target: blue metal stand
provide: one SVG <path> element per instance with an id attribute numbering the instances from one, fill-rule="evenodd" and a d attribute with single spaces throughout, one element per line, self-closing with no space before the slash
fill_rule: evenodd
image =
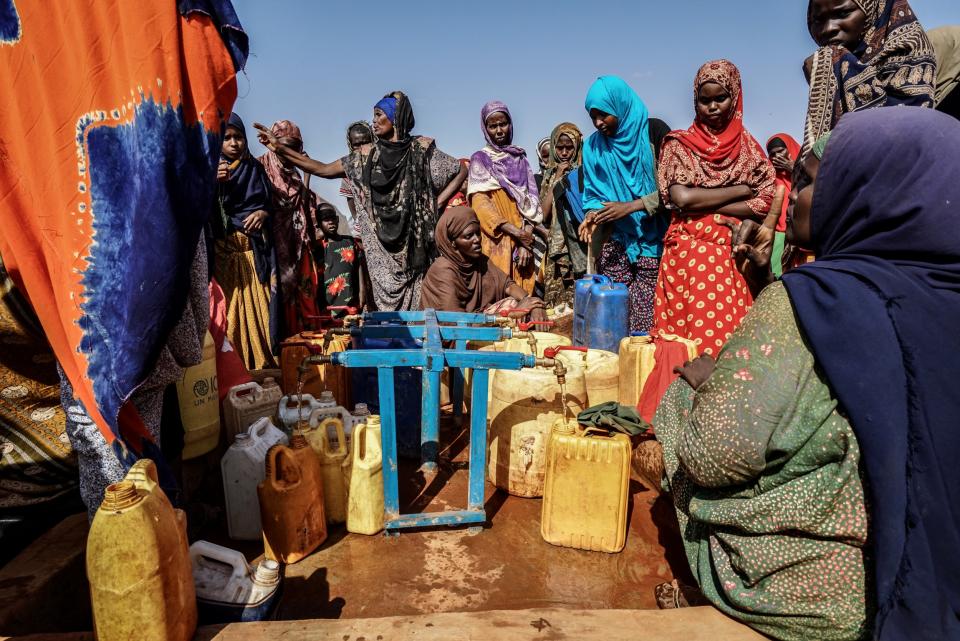
<path id="1" fill-rule="evenodd" d="M 497 319 L 489 315 L 426 311 L 419 312 L 382 312 L 363 315 L 363 326 L 351 328 L 350 332 L 368 338 L 410 338 L 423 340 L 423 348 L 415 350 L 351 350 L 330 354 L 330 363 L 347 367 L 377 367 L 378 371 L 383 457 L 385 512 L 385 528 L 388 534 L 404 529 L 446 525 L 481 524 L 486 521 L 484 506 L 484 486 L 486 462 L 487 400 L 489 369 L 517 370 L 537 365 L 537 357 L 515 353 L 467 351 L 467 340 L 496 341 L 512 337 L 512 330 L 495 325 Z M 456 416 L 462 415 L 463 369 L 471 368 L 473 372 L 470 424 L 469 491 L 467 509 L 435 513 L 400 514 L 398 468 L 396 411 L 393 370 L 398 367 L 421 367 L 423 372 L 422 423 L 421 427 L 422 461 L 425 469 L 436 469 L 439 447 L 440 376 L 445 368 L 450 368 L 452 395 Z M 444 350 L 444 341 L 455 341 L 455 350 Z"/>

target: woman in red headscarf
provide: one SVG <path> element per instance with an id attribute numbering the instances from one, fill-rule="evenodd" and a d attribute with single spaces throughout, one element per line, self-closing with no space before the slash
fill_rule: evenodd
<path id="1" fill-rule="evenodd" d="M 263 165 L 272 188 L 274 210 L 272 227 L 277 257 L 278 287 L 283 307 L 284 322 L 281 332 L 287 338 L 312 327 L 311 317 L 319 314 L 316 301 L 319 284 L 318 273 L 310 251 L 317 239 L 315 214 L 318 202 L 317 197 L 305 184 L 296 166 L 269 149 L 259 160 Z M 302 153 L 303 149 L 302 135 L 297 125 L 289 120 L 280 120 L 273 124 L 271 131 L 283 144 Z"/>
<path id="2" fill-rule="evenodd" d="M 672 219 L 665 238 L 655 302 L 655 325 L 658 330 L 695 340 L 701 351 L 716 354 L 740 322 L 752 303 L 751 294 L 731 255 L 729 219 L 762 218 L 770 209 L 774 193 L 775 172 L 760 145 L 743 126 L 743 100 L 739 70 L 728 60 L 707 62 L 698 71 L 694 85 L 695 121 L 689 129 L 671 132 L 665 139 L 658 168 L 658 183 L 663 201 L 672 211 Z"/>

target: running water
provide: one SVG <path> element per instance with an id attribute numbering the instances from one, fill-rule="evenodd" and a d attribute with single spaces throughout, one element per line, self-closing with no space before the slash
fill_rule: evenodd
<path id="1" fill-rule="evenodd" d="M 303 378 L 303 372 L 298 369 L 297 382 L 297 390 L 298 418 L 294 433 L 303 436 L 303 424 L 304 426 L 302 392 L 304 383 Z"/>

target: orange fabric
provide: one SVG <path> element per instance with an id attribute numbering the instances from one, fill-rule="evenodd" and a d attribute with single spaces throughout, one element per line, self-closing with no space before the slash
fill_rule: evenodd
<path id="1" fill-rule="evenodd" d="M 471 205 L 480 221 L 482 250 L 489 260 L 529 294 L 533 294 L 538 279 L 542 280 L 542 274 L 535 271 L 532 264 L 525 268 L 519 268 L 512 257 L 517 247 L 512 237 L 503 233 L 499 226 L 508 223 L 522 229 L 524 220 L 516 204 L 503 189 L 491 192 L 482 192 L 471 195 Z"/>
<path id="2" fill-rule="evenodd" d="M 226 300 L 222 289 L 215 279 L 212 279 L 209 286 L 210 298 L 210 319 L 209 330 L 214 341 L 216 349 L 216 362 L 219 397 L 221 403 L 233 387 L 253 381 L 250 374 L 240 357 L 227 338 L 229 329 L 228 324 Z"/>
<path id="3" fill-rule="evenodd" d="M 0 84 L 5 92 L 0 108 L 0 227 L 8 231 L 0 235 L 0 251 L 11 275 L 36 309 L 47 337 L 76 394 L 110 444 L 122 433 L 125 442 L 139 452 L 138 443 L 149 437 L 132 404 L 126 401 L 116 416 L 105 416 L 93 383 L 87 351 L 80 347 L 86 335 L 80 324 L 88 294 L 84 278 L 95 242 L 91 176 L 98 168 L 86 166 L 90 132 L 103 127 L 119 128 L 132 122 L 144 100 L 182 110 L 183 122 L 219 136 L 223 119 L 229 114 L 236 95 L 235 67 L 212 17 L 195 13 L 183 18 L 173 0 L 57 0 L 56 6 L 42 2 L 17 2 L 14 6 L 22 26 L 19 40 L 0 43 Z M 156 354 L 163 344 L 109 346 L 111 358 L 120 363 L 136 349 Z M 102 317 L 94 322 L 111 323 L 113 319 Z"/>
<path id="4" fill-rule="evenodd" d="M 678 376 L 674 371 L 675 367 L 681 366 L 690 359 L 686 344 L 676 341 L 667 341 L 654 334 L 655 354 L 655 365 L 644 385 L 637 408 L 638 413 L 648 423 L 652 425 L 655 412 L 667 388 L 675 381 Z"/>

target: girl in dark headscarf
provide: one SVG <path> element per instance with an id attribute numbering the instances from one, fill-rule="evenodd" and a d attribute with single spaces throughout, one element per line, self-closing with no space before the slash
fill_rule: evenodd
<path id="1" fill-rule="evenodd" d="M 475 212 L 466 206 L 448 209 L 441 218 L 436 229 L 436 241 L 440 256 L 430 268 L 424 281 L 421 304 L 424 309 L 431 308 L 440 311 L 456 311 L 470 313 L 487 313 L 519 307 L 531 309 L 532 320 L 542 320 L 544 316 L 543 301 L 529 295 L 483 255 L 480 237 L 480 222 Z"/>
<path id="2" fill-rule="evenodd" d="M 466 174 L 456 159 L 438 150 L 432 139 L 410 134 L 416 122 L 409 101 L 403 92 L 394 92 L 381 99 L 374 108 L 374 127 L 375 141 L 332 163 L 315 161 L 283 144 L 264 127 L 258 125 L 261 141 L 309 173 L 326 178 L 349 178 L 355 187 L 358 224 L 377 308 L 385 311 L 418 309 L 422 279 L 435 253 L 433 234 L 438 214 L 460 186 Z"/>
<path id="3" fill-rule="evenodd" d="M 484 254 L 500 269 L 506 273 L 527 292 L 532 294 L 543 290 L 542 265 L 546 247 L 546 230 L 542 224 L 543 219 L 535 177 L 524 150 L 513 144 L 513 123 L 508 107 L 500 101 L 491 101 L 481 109 L 481 126 L 488 145 L 471 156 L 468 190 L 470 202 L 481 223 Z"/>
<path id="4" fill-rule="evenodd" d="M 573 221 L 568 214 L 569 207 L 565 201 L 567 191 L 560 185 L 568 174 L 579 169 L 582 163 L 583 136 L 578 127 L 572 123 L 566 122 L 555 127 L 550 138 L 550 157 L 547 162 L 540 191 L 542 212 L 549 231 L 547 258 L 545 273 L 545 301 L 548 307 L 553 307 L 561 303 L 572 305 L 573 284 L 578 275 L 574 260 L 570 255 L 576 252 L 583 256 L 579 271 L 581 275 L 585 269 L 586 248 L 576 233 L 582 219 Z"/>
<path id="5" fill-rule="evenodd" d="M 359 150 L 373 143 L 375 139 L 371 125 L 367 121 L 354 121 L 348 126 L 346 138 L 348 153 Z M 359 227 L 357 221 L 356 200 L 362 197 L 362 191 L 357 188 L 349 178 L 344 177 L 341 182 L 340 194 L 347 202 L 350 213 L 354 237 L 359 238 Z"/>
<path id="6" fill-rule="evenodd" d="M 268 223 L 271 204 L 271 187 L 263 167 L 249 153 L 244 124 L 237 114 L 231 114 L 224 138 L 219 170 L 221 220 L 214 245 L 215 257 L 214 275 L 223 290 L 226 301 L 229 332 L 228 338 L 248 369 L 261 369 L 274 365 L 273 349 L 277 338 L 276 326 L 270 327 L 276 320 L 276 305 L 276 282 L 274 250 Z"/>
<path id="7" fill-rule="evenodd" d="M 810 85 L 809 101 L 803 144 L 803 156 L 807 153 L 814 142 L 835 126 L 844 113 L 886 106 L 914 106 L 933 107 L 936 76 L 936 59 L 932 45 L 907 0 L 809 0 L 807 19 L 809 32 L 820 49 L 805 62 L 805 69 Z"/>

